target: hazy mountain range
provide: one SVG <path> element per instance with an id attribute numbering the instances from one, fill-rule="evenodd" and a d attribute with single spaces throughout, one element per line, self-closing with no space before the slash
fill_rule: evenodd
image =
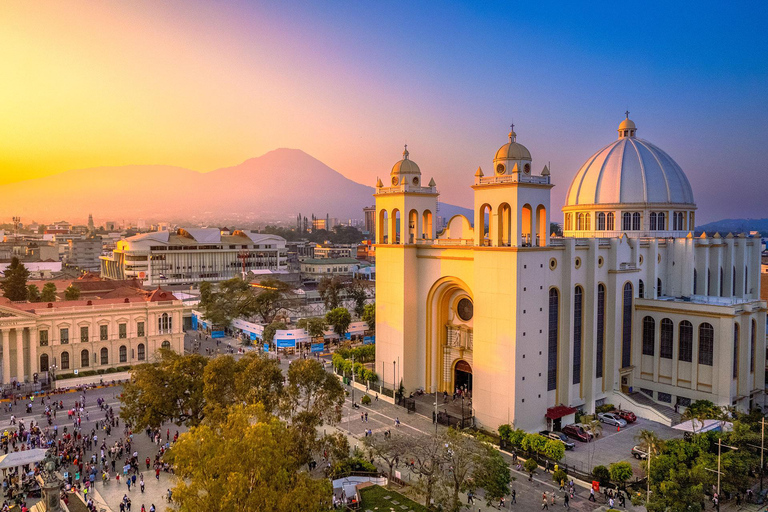
<path id="1" fill-rule="evenodd" d="M 135 220 L 185 222 L 195 221 L 204 223 L 222 221 L 247 223 L 281 220 L 289 225 L 299 212 L 309 218 L 314 214 L 323 218 L 327 214 L 342 221 L 363 218 L 362 207 L 374 205 L 374 188 L 354 182 L 303 151 L 295 149 L 277 149 L 232 167 L 227 167 L 204 173 L 174 166 L 142 165 L 80 169 L 40 178 L 0 185 L 0 217 L 21 216 L 23 221 L 51 222 L 61 219 L 83 224 L 89 213 L 93 213 L 97 226 L 107 221 Z M 437 214 L 448 218 L 459 212 L 472 217 L 471 210 L 441 203 Z"/>
<path id="2" fill-rule="evenodd" d="M 709 235 L 713 235 L 718 232 L 723 236 L 729 233 L 748 233 L 751 231 L 758 231 L 764 236 L 768 236 L 768 219 L 724 219 L 702 225 L 696 226 L 696 232 L 705 232 Z"/>

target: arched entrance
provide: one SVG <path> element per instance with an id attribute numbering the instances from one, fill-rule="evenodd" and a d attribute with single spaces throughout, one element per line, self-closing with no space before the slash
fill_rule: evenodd
<path id="1" fill-rule="evenodd" d="M 454 390 L 458 388 L 461 392 L 472 392 L 472 369 L 469 363 L 464 360 L 458 360 L 454 367 Z"/>

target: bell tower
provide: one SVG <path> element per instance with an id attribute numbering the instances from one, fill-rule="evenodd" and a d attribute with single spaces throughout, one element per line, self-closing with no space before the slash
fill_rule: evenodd
<path id="1" fill-rule="evenodd" d="M 517 136 L 512 125 L 509 135 L 509 141 L 498 150 L 493 161 L 493 176 L 486 176 L 479 167 L 475 174 L 474 191 L 474 221 L 475 244 L 481 246 L 510 247 L 527 247 L 546 246 L 549 242 L 550 189 L 554 186 L 550 183 L 550 169 L 545 165 L 540 175 L 533 175 L 531 154 L 526 147 L 516 141 Z"/>

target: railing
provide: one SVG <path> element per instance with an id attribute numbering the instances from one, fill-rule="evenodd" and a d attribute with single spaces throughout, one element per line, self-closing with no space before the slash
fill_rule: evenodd
<path id="1" fill-rule="evenodd" d="M 418 245 L 453 245 L 470 246 L 474 245 L 474 239 L 417 239 L 415 243 Z"/>
<path id="2" fill-rule="evenodd" d="M 515 173 L 510 175 L 493 176 L 485 177 L 480 177 L 476 184 L 486 185 L 487 184 L 499 184 L 519 182 L 523 183 L 544 184 L 550 184 L 550 176 L 537 176 Z"/>
<path id="3" fill-rule="evenodd" d="M 389 194 L 406 192 L 417 193 L 433 194 L 437 193 L 436 187 L 424 187 L 414 186 L 406 184 L 407 185 L 401 185 L 389 187 L 384 187 L 376 189 L 376 194 Z"/>

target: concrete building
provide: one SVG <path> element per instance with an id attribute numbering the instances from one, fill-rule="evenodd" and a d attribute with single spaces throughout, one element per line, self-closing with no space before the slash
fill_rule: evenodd
<path id="1" fill-rule="evenodd" d="M 218 229 L 201 228 L 197 229 L 179 229 L 173 232 L 165 231 L 140 234 L 117 242 L 117 246 L 110 256 L 101 256 L 101 275 L 110 279 L 124 279 L 139 278 L 147 286 L 190 284 L 206 281 L 216 282 L 232 278 L 256 269 L 287 270 L 287 255 L 285 239 L 276 235 L 255 233 L 250 231 L 234 230 L 231 235 L 222 235 Z"/>
<path id="2" fill-rule="evenodd" d="M 2 349 L 2 383 L 32 382 L 35 375 L 46 374 L 55 364 L 57 373 L 71 373 L 75 370 L 98 370 L 153 361 L 161 347 L 183 353 L 183 333 L 182 328 L 183 304 L 170 293 L 158 289 L 142 297 L 64 301 L 49 303 L 12 303 L 6 299 L 0 299 L 0 345 Z"/>
<path id="3" fill-rule="evenodd" d="M 350 277 L 363 265 L 370 266 L 352 258 L 325 258 L 321 259 L 315 258 L 307 259 L 300 262 L 302 278 L 318 279 L 324 277 L 342 276 L 346 277 Z"/>
<path id="4" fill-rule="evenodd" d="M 640 416 L 670 423 L 673 403 L 685 408 L 692 400 L 703 399 L 744 410 L 758 404 L 763 406 L 766 368 L 766 303 L 759 298 L 760 241 L 744 235 L 712 234 L 693 237 L 695 204 L 690 183 L 674 160 L 653 144 L 636 137 L 637 127 L 628 117 L 619 126 L 619 139 L 591 156 L 573 179 L 564 208 L 566 222 L 564 238 L 550 238 L 550 171 L 546 165 L 538 176 L 532 172 L 531 152 L 517 141 L 514 129 L 496 154 L 488 177 L 479 167 L 474 178 L 474 220 L 455 215 L 439 234 L 431 223 L 438 202 L 434 182 L 422 187 L 420 170 L 406 152 L 390 173 L 390 184 L 377 183 L 376 361 L 396 362 L 383 368 L 382 381 L 391 388 L 400 377 L 407 390 L 448 391 L 464 385 L 472 392 L 472 409 L 478 424 L 491 429 L 508 422 L 529 431 L 560 427 L 578 409 L 591 414 L 600 403 L 620 403 Z"/>
<path id="5" fill-rule="evenodd" d="M 69 239 L 67 246 L 67 252 L 65 253 L 64 262 L 67 267 L 74 268 L 83 271 L 99 271 L 101 266 L 100 259 L 102 252 L 102 241 L 101 237 L 90 237 L 88 238 Z"/>
<path id="6" fill-rule="evenodd" d="M 363 233 L 369 236 L 371 240 L 375 239 L 375 227 L 376 223 L 375 220 L 376 216 L 375 214 L 376 210 L 375 205 L 370 207 L 363 207 L 364 219 L 364 229 Z"/>
<path id="7" fill-rule="evenodd" d="M 357 253 L 357 245 L 336 245 L 327 243 L 321 245 L 319 244 L 314 247 L 313 256 L 316 259 L 339 258 L 354 258 Z"/>

